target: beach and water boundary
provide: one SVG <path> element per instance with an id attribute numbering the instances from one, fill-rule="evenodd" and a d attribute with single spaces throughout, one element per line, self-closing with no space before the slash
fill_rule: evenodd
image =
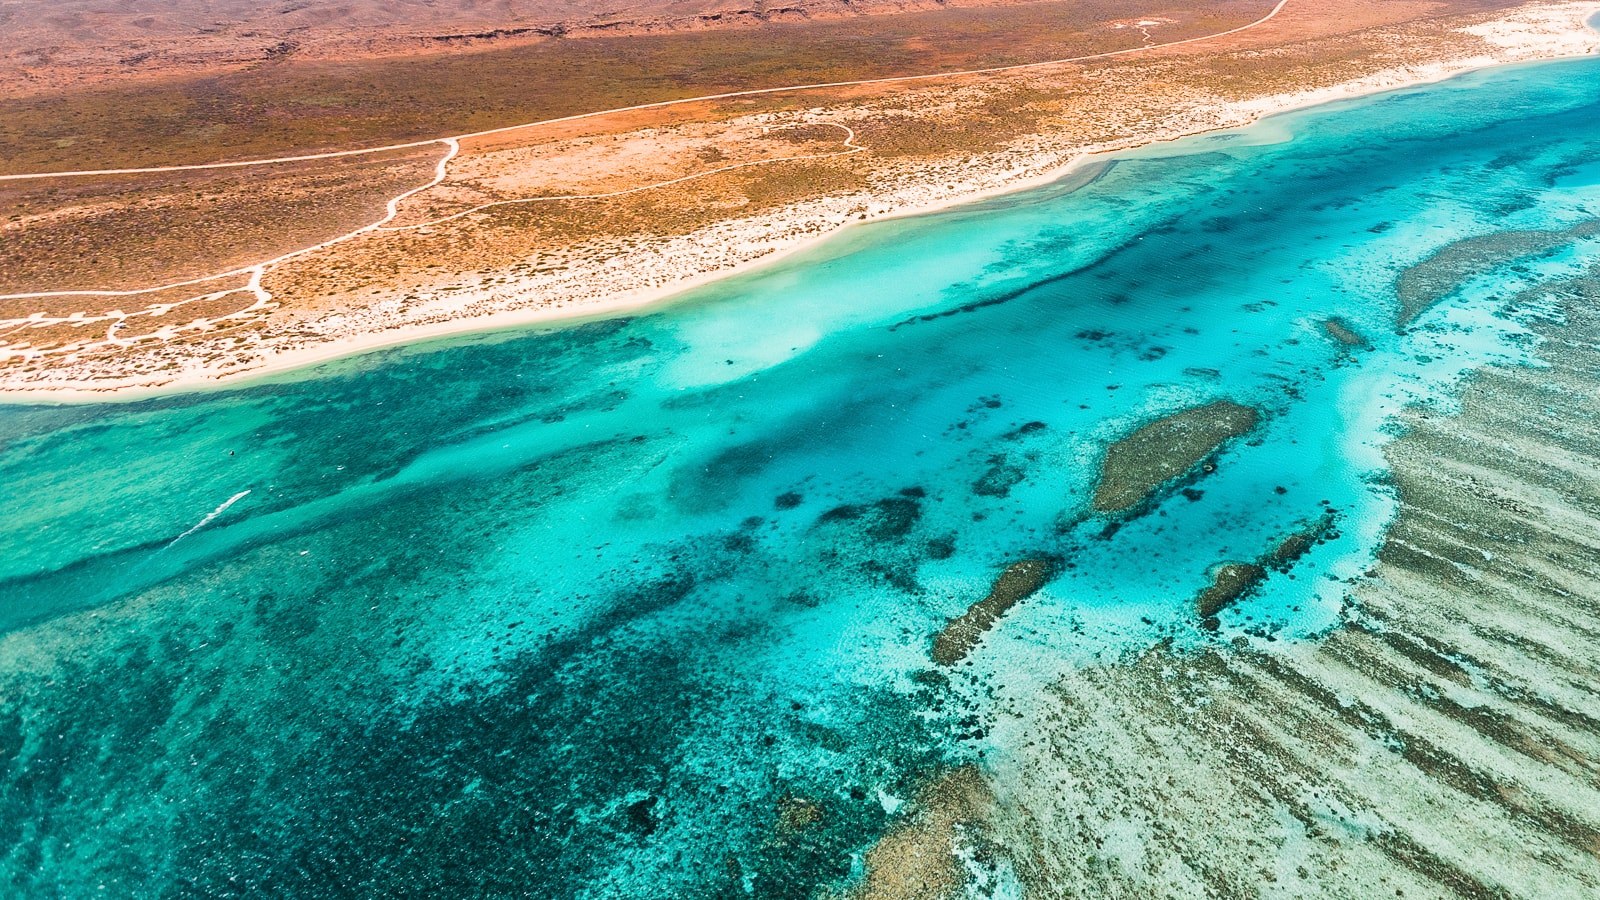
<path id="1" fill-rule="evenodd" d="M 1012 178 L 989 189 L 924 203 L 915 203 L 864 223 L 846 220 L 842 226 L 802 239 L 789 239 L 773 250 L 732 267 L 703 272 L 659 287 L 619 290 L 600 299 L 556 307 L 532 307 L 454 318 L 422 325 L 379 327 L 348 336 L 324 337 L 297 349 L 269 350 L 264 358 L 243 367 L 221 371 L 203 367 L 153 385 L 146 376 L 97 382 L 93 387 L 71 381 L 43 387 L 0 384 L 0 401 L 11 403 L 108 402 L 140 399 L 174 391 L 209 390 L 249 384 L 265 378 L 298 377 L 329 361 L 412 344 L 433 345 L 436 341 L 467 338 L 481 333 L 582 321 L 641 312 L 697 297 L 707 285 L 795 260 L 802 264 L 807 253 L 835 240 L 849 241 L 852 231 L 900 218 L 927 215 L 1072 179 L 1079 167 L 1099 165 L 1122 154 L 1207 133 L 1203 130 L 1169 134 L 1151 134 L 1110 146 L 1083 150 L 1067 161 L 1025 178 Z M 1506 63 L 1502 60 L 1482 59 L 1449 65 L 1387 71 L 1330 89 L 1246 101 L 1217 114 L 1225 122 L 1211 130 L 1229 131 L 1284 113 L 1333 102 L 1424 85 Z M 1600 42 L 1590 31 L 1584 40 L 1568 33 L 1548 48 L 1539 43 L 1514 48 L 1517 55 L 1533 57 L 1533 62 L 1595 52 Z M 1590 4 L 1573 4 L 1554 8 L 1582 23 L 1600 21 L 1600 8 Z"/>
<path id="2" fill-rule="evenodd" d="M 10 523 L 0 576 L 0 878 L 16 891 L 491 892 L 538 886 L 551 896 L 767 894 L 859 884 L 873 843 L 932 808 L 934 847 L 960 846 L 983 879 L 1058 893 L 1173 895 L 1267 884 L 1322 893 L 1571 897 L 1593 893 L 1596 644 L 1590 626 L 1597 442 L 1584 414 L 1593 395 L 1593 213 L 1600 205 L 1594 60 L 1509 68 L 1122 157 L 1082 183 L 902 221 L 880 242 L 871 229 L 644 314 L 404 348 L 224 392 L 167 394 L 131 404 L 0 407 L 0 516 Z M 1093 504 L 1110 446 L 1222 400 L 1260 413 L 1142 505 Z M 1204 623 L 1195 605 L 1222 566 L 1260 560 L 1327 516 L 1338 531 Z M 993 620 L 938 659 L 938 634 L 975 607 Z M 978 781 L 999 797 L 929 788 Z"/>

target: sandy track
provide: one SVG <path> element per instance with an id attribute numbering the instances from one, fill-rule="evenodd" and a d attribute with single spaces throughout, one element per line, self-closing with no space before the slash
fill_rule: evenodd
<path id="1" fill-rule="evenodd" d="M 789 157 L 741 163 L 647 185 L 609 193 L 528 198 L 487 204 L 420 225 L 388 226 L 398 216 L 400 204 L 415 195 L 441 184 L 447 176 L 449 163 L 460 153 L 460 141 L 513 132 L 522 129 L 633 111 L 664 108 L 684 104 L 802 90 L 911 82 L 934 79 L 1002 73 L 1123 56 L 1225 37 L 1263 25 L 1277 16 L 1291 0 L 1280 0 L 1265 16 L 1245 25 L 1212 34 L 1096 54 L 1007 66 L 872 79 L 755 89 L 643 104 L 521 124 L 465 134 L 376 147 L 253 160 L 158 167 L 15 174 L 0 176 L 0 182 L 30 179 L 145 174 L 259 166 L 364 155 L 442 144 L 448 149 L 436 166 L 432 180 L 389 199 L 384 217 L 333 238 L 254 264 L 168 284 L 125 290 L 64 290 L 0 294 L 0 300 L 43 299 L 65 297 L 132 297 L 205 284 L 224 278 L 248 275 L 257 302 L 251 309 L 265 309 L 272 297 L 260 284 L 268 268 L 292 259 L 322 250 L 371 232 L 416 229 L 448 222 L 494 206 L 562 200 L 602 199 L 656 189 L 728 171 L 781 162 L 832 157 L 864 151 L 851 128 L 837 123 L 822 123 L 845 130 L 844 150 L 835 153 Z M 0 328 L 33 327 L 67 322 L 37 311 L 26 318 L 0 320 Z M 215 292 L 207 291 L 173 306 L 212 296 Z M 129 317 L 121 311 L 104 316 L 108 321 Z M 108 343 L 115 343 L 115 324 L 108 335 Z"/>

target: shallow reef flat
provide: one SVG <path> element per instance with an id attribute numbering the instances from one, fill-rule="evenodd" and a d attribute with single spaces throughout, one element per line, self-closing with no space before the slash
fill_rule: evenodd
<path id="1" fill-rule="evenodd" d="M 1006 847 L 1029 896 L 1345 896 L 1582 898 L 1600 892 L 1600 653 L 1595 616 L 1600 580 L 1600 427 L 1591 412 L 1600 384 L 1600 278 L 1565 284 L 1564 316 L 1539 328 L 1546 367 L 1493 367 L 1476 374 L 1463 387 L 1459 413 L 1416 408 L 1405 414 L 1406 434 L 1386 448 L 1402 504 L 1373 569 L 1352 586 L 1344 621 L 1316 642 L 1265 645 L 1237 639 L 1189 650 L 1160 644 L 1128 660 L 1064 672 L 1015 730 L 1029 739 L 1011 744 L 991 779 L 998 797 L 974 832 Z"/>

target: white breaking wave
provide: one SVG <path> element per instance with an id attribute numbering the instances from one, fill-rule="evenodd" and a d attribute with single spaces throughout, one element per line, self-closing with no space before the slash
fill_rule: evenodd
<path id="1" fill-rule="evenodd" d="M 241 499 L 250 494 L 251 490 L 247 489 L 232 496 L 190 528 L 179 535 L 166 545 L 165 549 L 171 547 L 184 538 L 194 533 L 212 521 Z"/>

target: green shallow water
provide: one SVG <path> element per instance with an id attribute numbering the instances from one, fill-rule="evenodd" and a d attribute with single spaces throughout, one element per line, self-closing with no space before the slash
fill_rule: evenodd
<path id="1" fill-rule="evenodd" d="M 1026 699 L 1066 666 L 1173 642 L 1313 640 L 1343 616 L 1348 583 L 1367 569 L 1396 505 L 1380 452 L 1400 405 L 1446 400 L 1459 375 L 1487 362 L 1539 363 L 1522 321 L 1549 313 L 1548 292 L 1596 261 L 1600 192 L 1600 63 L 1587 61 L 1503 69 L 1121 156 L 1060 184 L 932 216 L 869 224 L 772 268 L 714 285 L 652 314 L 384 352 L 238 390 L 102 407 L 0 407 L 0 881 L 8 894 L 528 894 L 545 897 L 804 896 L 859 875 L 861 854 L 931 772 L 1008 751 L 995 711 Z M 1146 422 L 1215 399 L 1255 406 L 1264 420 L 1200 474 L 1127 517 L 1096 516 L 1089 503 L 1107 445 Z M 1057 577 L 1005 616 L 952 677 L 928 661 L 933 633 L 979 598 L 1010 561 L 1053 558 Z M 1218 562 L 1252 559 L 1331 512 L 1338 532 L 1206 629 L 1191 604 Z M 1352 349 L 1326 333 L 1332 316 L 1372 344 Z M 779 820 L 802 801 L 821 814 L 802 828 Z"/>

